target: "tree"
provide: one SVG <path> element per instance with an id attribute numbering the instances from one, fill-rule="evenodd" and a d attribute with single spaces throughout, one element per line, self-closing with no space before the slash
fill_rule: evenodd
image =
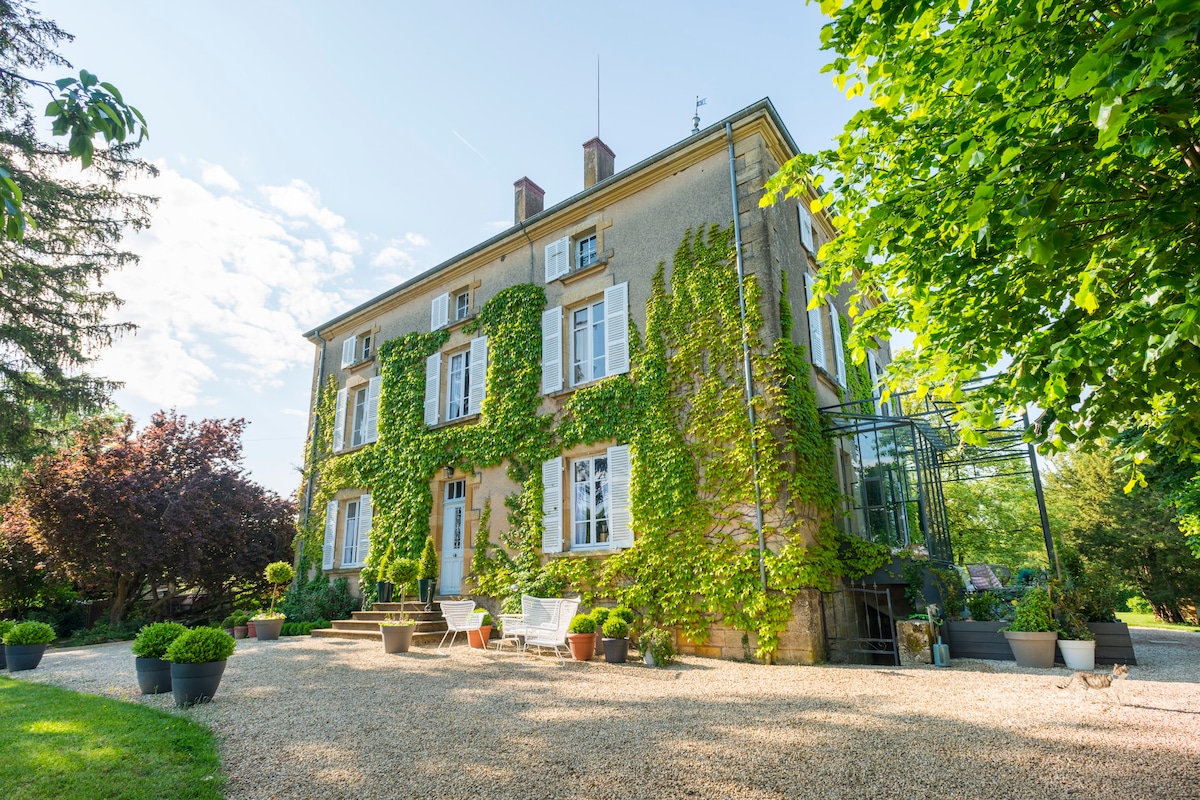
<path id="1" fill-rule="evenodd" d="M 823 247 L 819 297 L 844 281 L 854 286 L 851 314 L 859 316 L 849 342 L 857 361 L 872 338 L 898 328 L 916 332 L 915 345 L 889 367 L 888 382 L 963 400 L 961 385 L 1012 358 L 998 379 L 964 403 L 959 423 L 990 428 L 1004 407 L 1019 414 L 1030 403 L 1045 411 L 1030 433 L 1047 451 L 1113 436 L 1132 421 L 1143 426 L 1143 440 L 1179 448 L 1184 456 L 1200 451 L 1200 109 L 1200 9 L 1193 0 L 1058 3 L 1041 0 L 823 0 L 822 9 L 833 19 L 821 32 L 823 46 L 837 54 L 827 69 L 850 97 L 868 92 L 873 105 L 852 117 L 833 150 L 794 159 L 769 182 L 767 204 L 780 192 L 800 196 L 807 181 L 831 189 L 811 205 L 831 209 L 842 236 Z"/>
<path id="2" fill-rule="evenodd" d="M 241 586 L 261 593 L 263 568 L 287 551 L 294 525 L 294 505 L 248 480 L 241 465 L 242 420 L 203 420 L 196 424 L 172 412 L 155 414 L 146 428 L 136 432 L 131 418 L 101 417 L 87 419 L 67 448 L 36 460 L 22 483 L 16 499 L 31 522 L 34 546 L 52 571 L 111 601 L 110 620 L 115 623 L 149 594 L 145 611 L 154 616 L 183 590 L 198 590 L 210 605 L 224 602 Z"/>
<path id="3" fill-rule="evenodd" d="M 970 480 L 945 483 L 944 490 L 948 523 L 954 554 L 960 563 L 999 563 L 1015 568 L 1026 566 L 1046 566 L 1047 559 L 1037 502 L 1030 474 L 1024 473 L 1015 475 L 991 476 L 986 475 Z"/>
<path id="4" fill-rule="evenodd" d="M 78 80 L 65 78 L 54 100 L 56 130 L 71 135 L 67 149 L 38 140 L 29 90 L 40 91 L 22 72 L 69 65 L 53 48 L 70 36 L 17 1 L 0 1 L 0 196 L 18 184 L 23 206 L 18 211 L 39 221 L 18 240 L 0 235 L 0 472 L 18 469 L 50 444 L 72 413 L 93 413 L 103 406 L 115 384 L 82 372 L 90 361 L 117 336 L 132 330 L 132 324 L 111 322 L 108 315 L 121 304 L 116 296 L 99 288 L 108 272 L 137 263 L 135 254 L 119 249 L 124 231 L 147 225 L 150 199 L 120 190 L 119 183 L 134 173 L 154 174 L 154 168 L 130 157 L 135 143 L 121 141 L 131 129 L 122 111 L 105 99 L 105 94 L 120 107 L 119 92 L 96 82 L 86 70 Z M 95 150 L 86 131 L 89 125 L 112 137 L 113 147 Z M 89 166 L 87 181 L 65 177 L 76 159 Z M 13 207 L 5 205 L 5 230 L 11 229 Z M 120 130 L 106 108 L 124 121 Z"/>
<path id="5" fill-rule="evenodd" d="M 1163 494 L 1152 481 L 1147 488 L 1128 494 L 1122 490 L 1123 479 L 1119 471 L 1119 454 L 1112 450 L 1085 452 L 1075 450 L 1055 461 L 1055 469 L 1047 475 L 1047 498 L 1055 531 L 1060 534 L 1067 545 L 1088 561 L 1109 565 L 1129 584 L 1136 587 L 1150 602 L 1159 618 L 1171 622 L 1184 622 L 1187 602 L 1200 597 L 1200 563 L 1194 558 Z"/>

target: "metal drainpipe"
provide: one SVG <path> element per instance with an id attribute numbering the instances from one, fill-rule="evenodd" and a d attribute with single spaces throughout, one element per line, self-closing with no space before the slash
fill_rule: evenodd
<path id="1" fill-rule="evenodd" d="M 321 351 L 318 368 L 318 374 L 314 399 L 312 438 L 312 444 L 309 463 L 309 474 L 306 486 L 304 512 L 304 525 L 307 526 L 310 518 L 312 497 L 315 480 L 315 464 L 317 455 L 319 428 L 319 416 L 317 412 L 324 376 L 324 361 L 328 342 L 323 338 L 318 330 L 315 334 L 321 343 Z M 299 580 L 298 573 L 295 580 Z"/>
<path id="2" fill-rule="evenodd" d="M 756 518 L 755 523 L 758 542 L 758 556 L 761 588 L 765 592 L 767 588 L 765 569 L 765 542 L 763 528 L 763 514 L 758 469 L 758 450 L 755 436 L 756 418 L 753 404 L 754 392 L 753 388 L 751 359 L 746 326 L 746 306 L 744 290 L 745 275 L 743 261 L 740 215 L 737 192 L 734 145 L 731 122 L 726 122 L 726 130 L 730 170 L 731 194 L 734 218 L 735 246 L 738 286 L 740 318 L 742 329 L 742 343 L 747 407 L 751 438 L 752 472 L 755 497 Z"/>
<path id="3" fill-rule="evenodd" d="M 530 254 L 530 284 L 534 284 L 535 262 L 534 249 L 532 241 L 525 227 L 523 220 L 518 220 L 518 223 L 529 244 Z"/>

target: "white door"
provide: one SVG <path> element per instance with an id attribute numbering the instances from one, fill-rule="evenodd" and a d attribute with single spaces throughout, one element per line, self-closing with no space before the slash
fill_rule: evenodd
<path id="1" fill-rule="evenodd" d="M 465 517 L 465 480 L 448 482 L 445 486 L 443 516 L 442 547 L 442 559 L 439 592 L 443 596 L 460 594 L 463 569 Z"/>

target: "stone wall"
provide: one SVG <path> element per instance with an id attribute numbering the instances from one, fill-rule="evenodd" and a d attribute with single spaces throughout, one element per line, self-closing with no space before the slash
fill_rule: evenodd
<path id="1" fill-rule="evenodd" d="M 787 664 L 815 664 L 825 661 L 825 654 L 818 592 L 810 590 L 803 593 L 793 604 L 791 621 L 781 636 L 779 648 L 774 659 L 774 663 Z M 711 658 L 743 660 L 752 660 L 757 646 L 757 636 L 752 632 L 748 633 L 720 624 L 714 624 L 709 627 L 708 638 L 702 643 L 692 641 L 677 631 L 678 650 L 683 654 Z"/>

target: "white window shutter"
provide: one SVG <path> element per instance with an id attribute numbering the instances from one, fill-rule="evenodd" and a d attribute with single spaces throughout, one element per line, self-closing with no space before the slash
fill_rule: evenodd
<path id="1" fill-rule="evenodd" d="M 544 394 L 550 394 L 563 390 L 562 360 L 563 351 L 562 342 L 562 307 L 558 306 L 545 311 L 542 316 L 542 381 Z"/>
<path id="2" fill-rule="evenodd" d="M 604 293 L 606 324 L 606 375 L 617 375 L 627 373 L 630 367 L 629 362 L 628 331 L 629 327 L 628 312 L 628 283 L 620 283 L 606 289 Z"/>
<path id="3" fill-rule="evenodd" d="M 631 526 L 630 501 L 630 481 L 631 467 L 629 446 L 623 445 L 608 448 L 607 453 L 610 501 L 609 512 L 610 543 L 614 548 L 623 549 L 633 545 L 633 534 Z"/>
<path id="4" fill-rule="evenodd" d="M 441 353 L 435 353 L 427 358 L 426 369 L 426 381 L 424 403 L 424 412 L 425 424 L 430 426 L 435 425 L 439 422 L 439 403 L 441 360 Z"/>
<path id="5" fill-rule="evenodd" d="M 449 320 L 449 293 L 444 293 L 432 299 L 431 310 L 431 331 L 439 330 L 447 325 Z"/>
<path id="6" fill-rule="evenodd" d="M 880 398 L 881 392 L 878 386 L 879 370 L 875 350 L 868 351 L 867 361 L 873 405 L 872 413 L 882 415 Z"/>
<path id="7" fill-rule="evenodd" d="M 563 536 L 562 531 L 562 515 L 561 511 L 563 458 L 557 457 L 544 462 L 542 466 L 543 492 L 543 524 L 542 553 L 558 553 L 562 551 Z"/>
<path id="8" fill-rule="evenodd" d="M 357 537 L 357 565 L 365 564 L 370 545 L 370 533 L 372 526 L 373 510 L 371 494 L 365 494 L 360 497 Z"/>
<path id="9" fill-rule="evenodd" d="M 487 349 L 487 336 L 473 338 L 470 344 L 470 370 L 469 409 L 471 413 L 480 413 L 482 409 L 482 404 L 486 394 Z"/>
<path id="10" fill-rule="evenodd" d="M 833 338 L 834 356 L 833 372 L 840 387 L 844 389 L 847 387 L 847 380 L 840 320 L 840 315 L 831 297 L 829 301 L 829 313 Z"/>
<path id="11" fill-rule="evenodd" d="M 545 251 L 545 265 L 546 283 L 567 275 L 570 269 L 569 259 L 570 243 L 569 237 L 564 237 L 546 246 Z"/>
<path id="12" fill-rule="evenodd" d="M 343 343 L 342 359 L 341 366 L 343 369 L 355 363 L 357 337 L 352 336 Z"/>
<path id="13" fill-rule="evenodd" d="M 365 442 L 375 442 L 378 438 L 379 418 L 382 376 L 375 376 L 370 379 L 368 388 L 365 427 Z"/>
<path id="14" fill-rule="evenodd" d="M 816 256 L 811 214 L 806 206 L 806 200 L 802 197 L 798 207 L 801 237 L 802 243 L 810 255 Z"/>
<path id="15" fill-rule="evenodd" d="M 333 438 L 333 452 L 341 452 L 345 446 L 345 433 L 347 410 L 348 392 L 348 388 L 342 388 L 337 392 L 336 399 Z"/>
<path id="16" fill-rule="evenodd" d="M 336 500 L 327 502 L 323 551 L 322 570 L 331 570 L 334 565 L 334 553 L 338 504 Z"/>
<path id="17" fill-rule="evenodd" d="M 807 312 L 808 324 L 810 335 L 810 362 L 823 369 L 827 368 L 825 353 L 824 338 L 820 306 L 813 308 L 811 304 L 815 295 L 813 289 L 815 277 L 806 271 L 804 278 L 806 293 L 806 299 L 810 306 Z"/>

